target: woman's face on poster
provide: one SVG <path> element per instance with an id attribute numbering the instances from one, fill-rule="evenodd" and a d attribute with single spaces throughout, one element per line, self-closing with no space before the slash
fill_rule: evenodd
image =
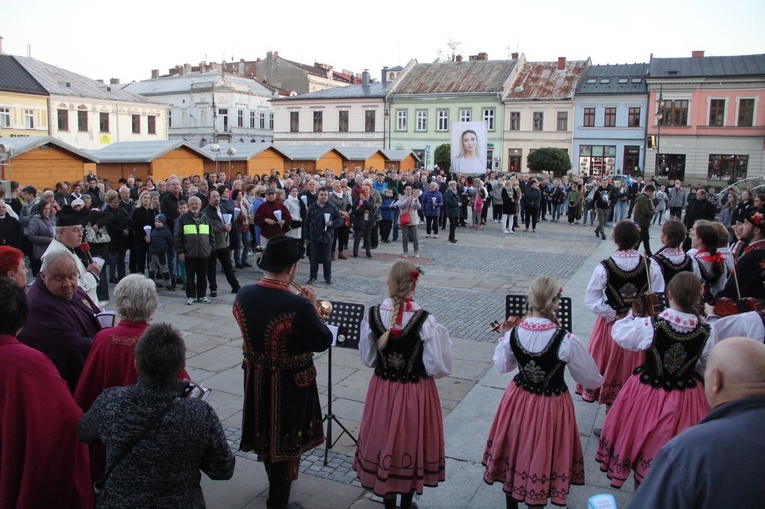
<path id="1" fill-rule="evenodd" d="M 470 153 L 471 154 L 475 152 L 477 144 L 477 139 L 475 134 L 471 132 L 465 132 L 462 137 L 462 141 L 463 149 L 466 154 Z"/>

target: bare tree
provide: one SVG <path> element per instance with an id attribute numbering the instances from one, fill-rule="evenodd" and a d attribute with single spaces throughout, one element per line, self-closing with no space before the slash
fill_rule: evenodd
<path id="1" fill-rule="evenodd" d="M 452 62 L 457 61 L 457 57 L 461 57 L 461 51 L 462 43 L 450 38 L 447 43 L 447 50 L 439 49 L 437 52 L 437 57 L 433 62 Z"/>

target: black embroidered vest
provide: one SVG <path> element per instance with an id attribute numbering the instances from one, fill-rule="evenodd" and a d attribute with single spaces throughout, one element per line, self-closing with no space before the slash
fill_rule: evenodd
<path id="1" fill-rule="evenodd" d="M 652 257 L 661 267 L 665 284 L 668 285 L 672 278 L 679 273 L 693 270 L 692 266 L 693 262 L 692 258 L 686 255 L 683 261 L 678 264 L 673 263 L 670 259 L 659 252 Z"/>
<path id="2" fill-rule="evenodd" d="M 548 397 L 568 392 L 563 376 L 565 363 L 558 358 L 558 350 L 567 332 L 563 328 L 558 328 L 542 351 L 535 353 L 529 352 L 520 344 L 517 334 L 517 326 L 511 331 L 510 344 L 513 353 L 519 365 L 519 373 L 514 377 L 514 382 L 518 387 L 531 393 Z"/>
<path id="3" fill-rule="evenodd" d="M 696 260 L 701 276 L 701 281 L 704 291 L 702 297 L 703 302 L 712 304 L 715 297 L 711 290 L 712 286 L 718 282 L 725 272 L 725 269 L 716 276 L 705 268 L 705 265 L 700 260 Z"/>
<path id="4" fill-rule="evenodd" d="M 644 364 L 635 369 L 634 374 L 638 374 L 641 383 L 669 391 L 695 387 L 698 381 L 703 381 L 702 377 L 694 370 L 710 334 L 711 329 L 708 324 L 700 324 L 693 330 L 687 333 L 678 332 L 671 328 L 668 321 L 662 318 L 657 318 L 654 322 L 654 337 L 651 347 L 647 350 Z"/>
<path id="5" fill-rule="evenodd" d="M 425 310 L 418 310 L 398 335 L 390 334 L 387 343 L 383 349 L 377 351 L 377 363 L 375 369 L 375 375 L 381 378 L 392 382 L 409 383 L 416 383 L 422 378 L 428 377 L 423 361 L 423 344 L 420 337 L 420 330 L 429 315 Z M 388 328 L 388 324 L 383 323 L 378 306 L 370 307 L 369 316 L 369 324 L 376 338 L 380 337 Z"/>
<path id="6" fill-rule="evenodd" d="M 605 291 L 607 304 L 620 315 L 626 314 L 632 308 L 632 302 L 647 291 L 648 285 L 648 275 L 644 258 L 632 271 L 626 271 L 618 267 L 612 259 L 609 258 L 601 262 L 607 273 L 607 283 Z"/>

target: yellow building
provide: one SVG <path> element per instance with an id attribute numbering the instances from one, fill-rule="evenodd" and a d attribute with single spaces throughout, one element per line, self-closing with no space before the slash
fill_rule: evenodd
<path id="1" fill-rule="evenodd" d="M 0 137 L 7 138 L 19 138 L 48 135 L 48 107 L 49 99 L 47 90 L 38 82 L 14 59 L 9 55 L 0 55 Z"/>

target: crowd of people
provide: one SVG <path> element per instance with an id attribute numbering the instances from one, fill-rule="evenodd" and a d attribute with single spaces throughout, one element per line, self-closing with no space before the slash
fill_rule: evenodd
<path id="1" fill-rule="evenodd" d="M 632 179 L 565 177 L 551 180 L 493 174 L 470 179 L 441 173 L 356 170 L 338 176 L 294 170 L 287 175 L 170 177 L 166 182 L 128 178 L 115 189 L 93 175 L 72 185 L 60 182 L 53 193 L 16 185 L 0 204 L 0 329 L 2 397 L 0 401 L 0 507 L 92 507 L 128 506 L 204 507 L 199 472 L 221 481 L 232 477 L 235 463 L 218 418 L 185 372 L 185 343 L 172 325 L 151 323 L 162 291 L 185 290 L 188 304 L 207 303 L 217 296 L 218 264 L 236 296 L 232 310 L 243 336 L 244 393 L 241 450 L 256 452 L 269 478 L 268 508 L 301 507 L 289 499 L 302 454 L 325 441 L 313 355 L 331 347 L 332 333 L 317 310 L 315 283 L 320 263 L 325 284 L 332 284 L 331 261 L 344 258 L 353 232 L 352 257 L 401 238 L 403 257 L 420 257 L 418 231 L 423 221 L 428 239 L 449 223 L 449 243 L 460 225 L 481 229 L 491 218 L 506 233 L 547 220 L 595 225 L 598 238 L 612 222 L 616 251 L 595 267 L 584 296 L 586 307 L 598 317 L 587 348 L 556 317 L 563 290 L 553 279 L 542 275 L 530 283 L 525 317 L 509 317 L 501 325 L 493 362 L 502 373 L 519 370 L 502 397 L 483 452 L 484 482 L 502 484 L 507 507 L 566 505 L 571 485 L 584 484 L 584 460 L 572 397 L 562 375 L 568 367 L 584 400 L 607 406 L 595 459 L 617 489 L 633 474 L 637 489 L 631 508 L 667 503 L 675 507 L 710 507 L 719 500 L 749 502 L 765 495 L 755 473 L 730 474 L 741 458 L 762 458 L 765 396 L 765 211 L 752 190 L 730 191 L 718 203 L 713 190 L 686 190 L 679 181 L 666 188 Z M 410 260 L 398 260 L 387 274 L 388 299 L 369 309 L 361 325 L 360 361 L 373 368 L 353 463 L 362 485 L 382 498 L 386 508 L 416 508 L 413 496 L 446 480 L 443 421 L 435 379 L 451 374 L 450 332 L 414 300 L 423 270 Z M 716 491 L 678 482 L 671 463 L 688 457 L 687 472 L 702 472 Z M 240 287 L 235 270 L 251 267 L 251 251 L 262 274 L 257 284 Z M 712 465 L 698 453 L 698 444 L 719 439 L 720 460 Z M 309 284 L 292 291 L 301 258 L 309 257 Z M 662 248 L 653 255 L 647 231 L 658 221 Z M 734 443 L 728 439 L 736 425 L 748 431 Z M 102 308 L 107 300 L 115 307 L 120 322 Z M 27 265 L 35 279 L 28 287 Z"/>

